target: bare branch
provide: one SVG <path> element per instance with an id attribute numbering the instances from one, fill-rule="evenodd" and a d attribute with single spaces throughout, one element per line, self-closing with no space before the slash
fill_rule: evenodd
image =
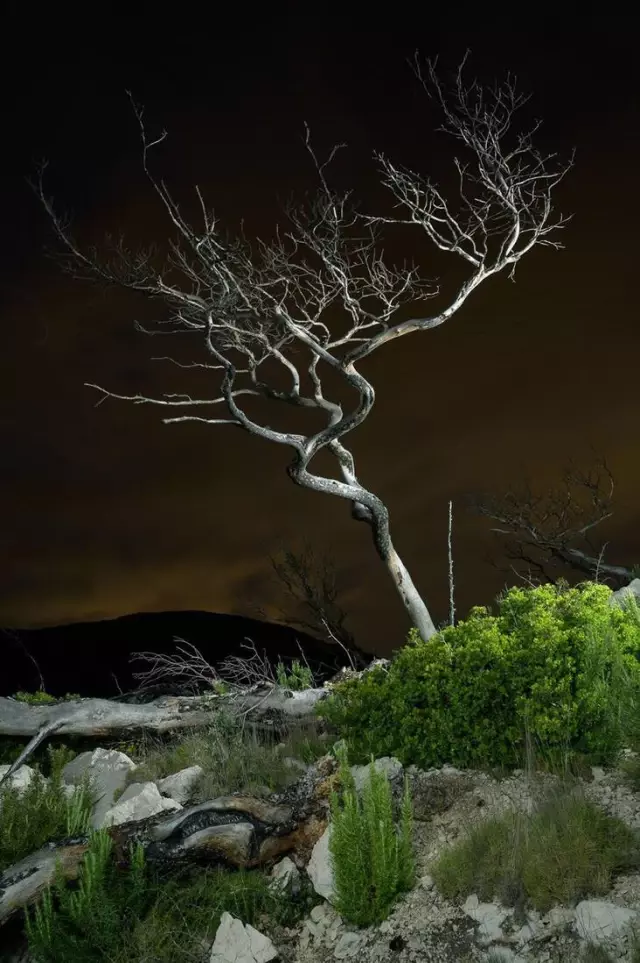
<path id="1" fill-rule="evenodd" d="M 495 527 L 490 530 L 500 535 L 516 535 L 516 542 L 508 541 L 505 552 L 510 559 L 526 562 L 540 573 L 545 581 L 557 584 L 558 578 L 548 572 L 547 566 L 568 566 L 588 576 L 598 578 L 601 572 L 607 574 L 603 581 L 613 582 L 616 588 L 626 584 L 634 577 L 634 570 L 628 567 L 604 563 L 601 558 L 607 543 L 599 550 L 591 541 L 589 532 L 614 514 L 610 510 L 614 485 L 613 477 L 604 458 L 598 462 L 609 478 L 609 491 L 601 490 L 600 474 L 567 469 L 562 477 L 567 489 L 563 493 L 551 492 L 545 497 L 534 496 L 528 483 L 520 493 L 509 492 L 500 499 L 487 496 L 467 496 L 468 503 L 475 512 L 500 522 L 502 527 Z M 572 490 L 572 486 L 579 486 L 590 495 L 590 503 L 586 507 L 578 501 Z M 582 539 L 586 542 L 589 552 L 576 547 L 574 543 Z"/>
<path id="2" fill-rule="evenodd" d="M 355 662 L 361 667 L 369 662 L 369 657 L 357 646 L 353 635 L 345 624 L 348 615 L 338 601 L 339 592 L 335 567 L 328 556 L 316 557 L 310 545 L 306 541 L 300 553 L 289 550 L 282 550 L 282 558 L 270 557 L 271 565 L 278 580 L 296 607 L 292 610 L 279 608 L 279 623 L 287 625 L 293 625 L 316 634 L 328 634 L 331 639 L 342 647 L 349 656 L 352 666 Z M 266 614 L 262 607 L 255 608 L 265 618 Z"/>
<path id="3" fill-rule="evenodd" d="M 455 623 L 454 589 L 453 566 L 452 543 L 452 502 L 450 499 L 449 503 L 448 526 L 448 552 L 449 574 L 449 594 L 450 606 L 449 625 L 454 627 Z"/>
<path id="4" fill-rule="evenodd" d="M 514 115 L 530 98 L 517 94 L 514 80 L 508 77 L 505 84 L 484 90 L 475 80 L 465 87 L 463 75 L 468 53 L 463 59 L 451 90 L 445 91 L 435 71 L 436 61 L 428 61 L 426 78 L 416 53 L 413 64 L 414 72 L 428 95 L 438 102 L 446 120 L 441 128 L 462 143 L 471 157 L 469 164 L 454 158 L 459 180 L 457 210 L 430 179 L 393 163 L 382 154 L 376 154 L 385 184 L 404 211 L 403 215 L 366 215 L 367 224 L 407 225 L 421 228 L 440 251 L 456 253 L 472 267 L 472 273 L 445 309 L 430 317 L 413 318 L 377 335 L 347 355 L 351 361 L 359 361 L 390 339 L 415 331 L 433 328 L 447 321 L 462 305 L 477 286 L 489 277 L 509 268 L 509 279 L 514 280 L 517 263 L 537 244 L 560 248 L 564 245 L 548 236 L 565 226 L 571 217 L 552 217 L 551 193 L 573 165 L 574 155 L 564 164 L 558 163 L 556 153 L 544 155 L 534 147 L 533 137 L 540 125 L 540 121 L 524 133 L 512 134 Z"/>
<path id="5" fill-rule="evenodd" d="M 31 661 L 38 675 L 40 682 L 39 690 L 45 693 L 46 689 L 44 679 L 39 665 L 36 659 L 27 648 L 17 632 L 10 629 L 2 628 L 0 632 L 22 649 L 27 658 Z"/>
<path id="6" fill-rule="evenodd" d="M 146 685 L 154 685 L 165 680 L 169 679 L 173 682 L 181 678 L 186 678 L 192 687 L 194 696 L 198 692 L 199 686 L 204 685 L 213 688 L 219 677 L 215 671 L 206 661 L 200 652 L 193 644 L 176 637 L 174 642 L 183 644 L 176 647 L 177 655 L 172 655 L 164 653 L 138 652 L 132 653 L 130 661 L 139 661 L 153 664 L 148 671 L 133 673 L 133 678 L 141 680 Z"/>
<path id="7" fill-rule="evenodd" d="M 188 679 L 187 687 L 195 696 L 203 686 L 213 690 L 222 682 L 226 688 L 224 705 L 232 710 L 243 731 L 248 722 L 247 717 L 268 701 L 272 690 L 279 687 L 266 656 L 262 662 L 252 642 L 254 656 L 248 661 L 234 655 L 220 663 L 224 674 L 219 674 L 204 658 L 202 654 L 192 643 L 176 638 L 182 645 L 176 647 L 176 654 L 141 652 L 133 653 L 130 661 L 143 661 L 153 665 L 150 670 L 133 674 L 134 678 L 143 680 L 144 687 L 148 688 L 168 678 L 174 685 L 179 677 Z M 267 687 L 263 697 L 259 702 L 252 698 L 248 700 L 248 707 L 244 712 L 236 707 L 235 703 L 247 701 L 245 697 Z M 308 668 L 308 662 L 301 650 L 304 661 Z M 259 728 L 259 724 L 249 723 Z"/>

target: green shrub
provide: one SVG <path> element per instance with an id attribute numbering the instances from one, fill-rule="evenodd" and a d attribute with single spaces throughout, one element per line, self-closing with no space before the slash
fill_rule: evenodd
<path id="1" fill-rule="evenodd" d="M 51 841 L 85 834 L 88 830 L 94 799 L 88 779 L 84 780 L 69 799 L 62 791 L 62 769 L 74 754 L 64 747 L 57 749 L 48 746 L 51 775 L 47 783 L 38 768 L 28 787 L 21 791 L 6 784 L 0 790 L 0 872 Z"/>
<path id="2" fill-rule="evenodd" d="M 557 744 L 562 738 L 562 713 L 566 713 L 574 748 L 604 762 L 621 748 L 625 732 L 640 704 L 640 619 L 634 605 L 626 609 L 608 605 L 612 591 L 606 586 L 588 582 L 571 589 L 563 581 L 559 586 L 543 585 L 534 590 L 512 589 L 501 602 L 501 618 L 505 631 L 516 641 L 514 670 L 533 653 L 541 651 L 540 639 L 547 639 L 544 649 L 552 675 L 548 684 L 538 676 L 534 685 L 528 685 L 523 677 L 517 696 L 517 708 L 521 717 L 527 713 L 535 722 L 535 733 Z M 554 679 L 563 679 L 562 690 L 554 689 Z M 562 698 L 568 684 L 568 697 Z"/>
<path id="3" fill-rule="evenodd" d="M 358 796 L 354 780 L 349 768 L 346 749 L 343 745 L 338 752 L 340 763 L 340 783 L 344 790 L 341 808 L 338 793 L 331 792 L 332 831 L 329 848 L 332 857 L 336 892 L 335 909 L 349 922 L 359 926 L 368 926 L 386 919 L 398 895 L 412 888 L 415 881 L 414 864 L 411 846 L 411 828 L 412 822 L 411 801 L 406 775 L 400 834 L 396 833 L 393 821 L 391 789 L 388 781 L 382 773 L 377 773 L 371 757 L 369 771 L 369 784 L 364 787 L 362 801 Z"/>
<path id="4" fill-rule="evenodd" d="M 101 830 L 92 834 L 89 849 L 80 868 L 79 885 L 75 892 L 68 886 L 58 864 L 52 887 L 48 887 L 40 903 L 36 906 L 33 916 L 27 911 L 25 925 L 30 950 L 40 963 L 91 963 L 108 959 L 123 949 L 135 923 L 151 906 L 150 891 L 146 877 L 144 851 L 140 845 L 131 851 L 127 869 L 121 869 L 112 858 L 112 840 L 106 831 Z"/>
<path id="5" fill-rule="evenodd" d="M 283 664 L 279 661 L 276 672 L 278 684 L 293 691 L 300 691 L 308 688 L 313 685 L 313 677 L 309 668 L 301 665 L 300 661 L 296 659 L 292 662 L 290 674 L 287 674 L 286 670 Z"/>
<path id="6" fill-rule="evenodd" d="M 395 679 L 390 681 L 381 666 L 375 666 L 358 679 L 347 679 L 334 685 L 332 693 L 314 708 L 314 714 L 336 728 L 340 737 L 346 741 L 353 764 L 367 764 L 371 753 L 379 757 L 392 754 L 398 743 L 398 736 L 393 727 L 391 696 Z"/>
<path id="7" fill-rule="evenodd" d="M 221 695 L 227 694 L 230 690 L 229 685 L 221 680 L 214 680 L 212 687 L 215 693 Z"/>
<path id="8" fill-rule="evenodd" d="M 359 762 L 367 755 L 395 755 L 406 766 L 412 764 L 424 769 L 449 763 L 466 768 L 520 764 L 525 728 L 551 748 L 564 745 L 605 758 L 621 747 L 622 734 L 640 705 L 640 622 L 635 611 L 609 607 L 610 588 L 588 582 L 569 590 L 565 584 L 528 589 L 512 588 L 498 601 L 500 614 L 492 617 L 484 607 L 472 608 L 467 620 L 445 628 L 425 643 L 413 628 L 406 647 L 400 650 L 386 671 L 378 666 L 360 678 L 338 683 L 332 694 L 316 708 L 316 714 L 336 727 Z"/>

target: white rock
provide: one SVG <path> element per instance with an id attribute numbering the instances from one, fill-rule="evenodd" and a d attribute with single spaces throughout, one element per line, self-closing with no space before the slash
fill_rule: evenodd
<path id="1" fill-rule="evenodd" d="M 154 782 L 131 784 L 125 791 L 114 806 L 105 812 L 100 827 L 116 825 L 127 822 L 156 815 L 162 812 L 179 810 L 183 808 L 177 801 L 161 796 Z"/>
<path id="2" fill-rule="evenodd" d="M 618 939 L 629 925 L 640 921 L 640 912 L 599 900 L 583 900 L 575 907 L 575 928 L 581 938 L 597 943 L 613 939 Z"/>
<path id="3" fill-rule="evenodd" d="M 10 787 L 22 791 L 28 787 L 36 774 L 36 770 L 26 765 L 22 765 L 1 785 L 0 790 Z M 0 766 L 0 780 L 11 767 L 9 764 L 8 764 Z"/>
<path id="4" fill-rule="evenodd" d="M 241 920 L 233 917 L 227 912 L 223 912 L 221 919 L 211 951 L 210 963 L 268 963 L 279 956 L 278 952 L 269 938 L 263 935 L 249 924 L 243 924 Z"/>
<path id="5" fill-rule="evenodd" d="M 203 773 L 202 767 L 198 765 L 194 765 L 157 781 L 156 785 L 161 793 L 170 797 L 178 803 L 183 804 L 189 801 L 194 787 Z"/>
<path id="6" fill-rule="evenodd" d="M 105 815 L 113 805 L 115 792 L 125 787 L 128 772 L 136 768 L 135 763 L 125 754 L 118 751 L 99 748 L 97 750 L 81 753 L 64 767 L 62 773 L 63 780 L 68 783 L 79 782 L 86 773 L 91 779 L 98 799 L 92 811 L 91 822 L 92 829 L 102 828 Z"/>
<path id="7" fill-rule="evenodd" d="M 332 827 L 331 822 L 314 846 L 306 869 L 315 890 L 318 894 L 329 901 L 334 898 L 334 887 L 333 874 L 331 866 L 331 855 L 329 851 L 329 845 Z"/>

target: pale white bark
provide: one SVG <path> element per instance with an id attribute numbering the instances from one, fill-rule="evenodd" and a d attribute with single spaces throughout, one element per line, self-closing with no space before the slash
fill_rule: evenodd
<path id="1" fill-rule="evenodd" d="M 449 504 L 448 531 L 448 552 L 449 574 L 449 588 L 450 610 L 450 614 L 449 623 L 451 627 L 455 625 L 454 587 L 453 566 L 452 539 L 452 502 L 450 499 Z"/>
<path id="2" fill-rule="evenodd" d="M 115 701 L 89 698 L 76 701 L 70 700 L 49 705 L 32 705 L 10 697 L 0 697 L 0 735 L 14 737 L 32 736 L 26 747 L 0 779 L 0 786 L 27 760 L 41 742 L 54 733 L 58 736 L 106 737 L 121 734 L 148 731 L 163 733 L 215 724 L 215 712 L 227 713 L 243 724 L 247 717 L 257 718 L 279 714 L 287 721 L 295 722 L 312 716 L 317 703 L 326 697 L 330 690 L 323 687 L 294 692 L 266 684 L 228 695 L 213 695 L 186 697 L 164 697 L 142 705 L 125 704 Z"/>
<path id="3" fill-rule="evenodd" d="M 389 540 L 388 554 L 384 560 L 412 623 L 418 630 L 423 640 L 427 640 L 436 634 L 436 629 L 428 609 L 416 588 L 407 569 Z"/>
<path id="4" fill-rule="evenodd" d="M 437 327 L 451 318 L 483 281 L 506 270 L 512 279 L 518 261 L 536 245 L 562 246 L 548 235 L 564 226 L 566 218 L 552 218 L 551 193 L 573 163 L 558 165 L 553 154 L 543 155 L 533 145 L 534 130 L 512 135 L 513 117 L 527 99 L 517 95 L 512 80 L 490 89 L 462 83 L 464 60 L 451 90 L 445 93 L 431 62 L 425 79 L 416 58 L 416 75 L 444 114 L 444 128 L 462 144 L 471 159 L 467 164 L 455 158 L 460 196 L 450 202 L 430 180 L 377 154 L 383 181 L 395 202 L 393 214 L 363 214 L 350 205 L 350 195 L 330 188 L 325 171 L 342 144 L 321 164 L 312 148 L 308 128 L 306 144 L 319 178 L 319 195 L 305 207 L 289 207 L 287 229 L 276 231 L 275 241 L 250 244 L 243 234 L 227 241 L 197 187 L 203 227 L 195 229 L 184 218 L 163 182 L 149 173 L 149 151 L 166 136 L 148 138 L 141 109 L 134 104 L 142 139 L 144 169 L 178 235 L 163 266 L 150 251 L 133 256 L 122 244 L 116 247 L 116 260 L 107 263 L 81 250 L 43 192 L 42 172 L 36 189 L 67 251 L 71 270 L 138 290 L 168 307 L 167 328 L 137 328 L 148 334 L 185 332 L 201 337 L 208 361 L 185 364 L 167 356 L 157 357 L 181 368 L 197 367 L 221 374 L 221 393 L 205 399 L 172 393 L 156 399 L 143 394 L 121 395 L 89 383 L 106 397 L 186 411 L 162 419 L 168 424 L 194 420 L 208 425 L 229 424 L 295 451 L 288 473 L 296 484 L 350 501 L 354 518 L 370 525 L 376 550 L 390 572 L 410 619 L 426 640 L 436 632 L 429 611 L 390 541 L 388 511 L 380 499 L 362 486 L 343 438 L 366 419 L 376 399 L 373 387 L 355 365 L 393 338 Z M 400 321 L 396 317 L 405 303 L 418 307 L 441 292 L 415 265 L 392 266 L 384 261 L 378 234 L 401 225 L 424 232 L 437 249 L 463 258 L 470 275 L 439 310 Z M 277 430 L 255 420 L 239 403 L 246 394 L 284 405 L 314 409 L 326 418 L 325 427 L 306 435 Z M 332 369 L 353 391 L 357 401 L 346 414 L 341 403 L 325 399 L 319 366 Z M 309 463 L 323 447 L 336 458 L 342 481 L 310 473 Z M 275 388 L 260 377 L 263 362 L 275 362 L 288 378 L 290 389 Z M 203 410 L 224 404 L 228 417 L 209 417 Z M 303 389 L 302 371 L 311 389 Z"/>

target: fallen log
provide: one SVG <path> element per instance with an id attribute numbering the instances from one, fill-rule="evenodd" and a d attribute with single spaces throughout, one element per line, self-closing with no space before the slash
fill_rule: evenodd
<path id="1" fill-rule="evenodd" d="M 210 724 L 215 712 L 225 712 L 250 727 L 273 732 L 278 724 L 283 725 L 314 716 L 315 705 L 328 696 L 336 683 L 345 678 L 358 678 L 375 666 L 388 664 L 387 660 L 374 660 L 368 667 L 359 671 L 344 669 L 322 687 L 295 691 L 270 682 L 261 682 L 245 688 L 233 686 L 230 694 L 209 693 L 197 696 L 163 696 L 143 705 L 108 699 L 83 698 L 42 705 L 35 705 L 10 697 L 0 697 L 0 735 L 15 737 L 32 736 L 31 740 L 11 766 L 0 778 L 0 788 L 50 734 L 99 738 L 117 735 L 124 738 L 143 731 L 162 733 Z M 323 723 L 318 719 L 318 731 L 323 731 Z"/>
<path id="2" fill-rule="evenodd" d="M 281 792 L 264 799 L 238 793 L 218 798 L 174 812 L 106 828 L 113 842 L 113 857 L 121 864 L 127 862 L 130 846 L 140 843 L 150 866 L 163 870 L 191 862 L 247 869 L 260 868 L 268 869 L 286 854 L 301 868 L 307 864 L 313 847 L 328 825 L 330 792 L 336 787 L 337 761 L 326 755 L 307 770 L 301 778 Z M 0 878 L 0 926 L 39 899 L 54 877 L 57 861 L 66 880 L 77 878 L 82 860 L 90 845 L 89 835 L 49 844 L 4 871 Z"/>
<path id="3" fill-rule="evenodd" d="M 176 866 L 183 861 L 202 861 L 239 868 L 266 868 L 288 853 L 300 869 L 307 865 L 313 846 L 327 828 L 330 791 L 336 787 L 336 760 L 326 755 L 282 793 L 273 794 L 266 800 L 237 793 L 183 809 L 177 813 L 163 814 L 107 828 L 119 862 L 126 861 L 128 844 L 140 843 L 150 864 L 159 868 Z M 224 710 L 236 718 L 252 716 L 266 721 L 265 728 L 271 729 L 276 721 L 293 722 L 312 716 L 315 705 L 330 694 L 333 685 L 326 682 L 323 688 L 292 691 L 271 683 L 259 683 L 239 693 L 186 697 L 163 697 L 142 705 L 90 698 L 36 706 L 8 697 L 0 697 L 0 735 L 33 737 L 25 749 L 0 780 L 0 784 L 10 776 L 46 736 L 52 734 L 99 738 L 144 730 L 162 732 L 209 724 L 216 711 Z M 66 880 L 76 878 L 91 837 L 87 835 L 46 845 L 0 874 L 0 927 L 41 896 L 53 879 L 57 861 Z M 360 676 L 364 671 L 343 673 L 341 678 Z"/>
<path id="4" fill-rule="evenodd" d="M 56 730 L 59 735 L 85 736 L 101 738 L 116 732 L 147 730 L 162 732 L 210 723 L 214 712 L 223 710 L 237 717 L 250 715 L 261 717 L 276 714 L 293 721 L 313 714 L 314 706 L 329 694 L 327 689 L 309 689 L 297 692 L 264 682 L 238 695 L 168 696 L 140 705 L 122 703 L 111 700 L 89 698 L 46 705 L 34 705 L 8 697 L 0 697 L 0 735 L 13 736 L 33 736 L 48 724 L 57 723 Z"/>
<path id="5" fill-rule="evenodd" d="M 15 737 L 32 736 L 31 740 L 6 773 L 0 777 L 0 786 L 19 768 L 46 737 L 54 732 L 59 736 L 80 736 L 100 739 L 117 734 L 123 738 L 142 731 L 161 733 L 211 724 L 216 712 L 224 711 L 236 719 L 246 721 L 248 716 L 283 722 L 292 722 L 313 716 L 314 706 L 328 695 L 329 689 L 311 689 L 295 692 L 270 683 L 260 683 L 241 692 L 187 697 L 164 696 L 142 706 L 109 700 L 88 698 L 45 705 L 33 705 L 11 697 L 0 697 L 0 735 Z"/>

